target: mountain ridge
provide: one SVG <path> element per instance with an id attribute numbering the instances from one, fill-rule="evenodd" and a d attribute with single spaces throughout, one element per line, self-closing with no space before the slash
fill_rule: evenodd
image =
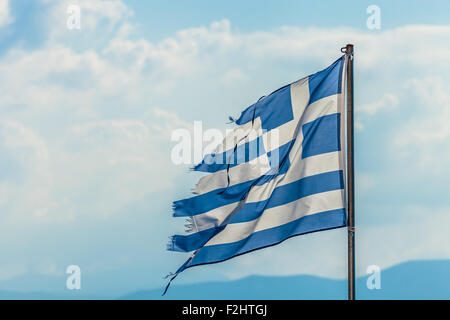
<path id="1" fill-rule="evenodd" d="M 102 299 L 170 300 L 198 300 L 243 300 L 247 299 L 258 300 L 284 299 L 288 300 L 315 299 L 326 300 L 347 298 L 347 284 L 345 279 L 333 279 L 309 275 L 281 276 L 269 276 L 251 275 L 243 278 L 231 281 L 214 281 L 185 284 L 173 284 L 165 296 L 162 297 L 163 287 L 135 291 L 119 296 L 68 291 L 51 291 L 47 292 L 38 290 L 28 292 L 23 290 L 0 290 L 0 299 Z M 396 265 L 381 271 L 381 290 L 368 290 L 366 283 L 369 275 L 358 278 L 356 282 L 356 299 L 450 299 L 450 260 L 415 260 Z"/>
<path id="2" fill-rule="evenodd" d="M 161 296 L 163 288 L 137 291 L 121 297 L 121 299 L 210 299 L 216 300 L 239 299 L 284 299 L 288 300 L 305 299 L 347 299 L 347 279 L 333 279 L 308 275 L 284 276 L 261 276 L 253 275 L 241 279 L 224 282 L 208 282 L 184 285 L 175 285 L 171 287 L 165 296 Z M 369 275 L 356 279 L 356 299 L 450 299 L 450 260 L 419 260 L 401 263 L 381 271 L 381 288 L 369 290 L 366 285 Z"/>

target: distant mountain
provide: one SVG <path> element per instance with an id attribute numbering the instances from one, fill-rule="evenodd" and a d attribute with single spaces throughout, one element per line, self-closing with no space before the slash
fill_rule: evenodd
<path id="1" fill-rule="evenodd" d="M 276 277 L 272 276 L 252 276 L 230 282 L 211 282 L 186 285 L 173 285 L 169 290 L 166 296 L 162 297 L 162 288 L 135 292 L 122 297 L 121 299 L 216 299 L 220 300 L 233 299 L 346 299 L 347 285 L 345 280 L 335 280 L 311 276 L 301 275 L 297 276 Z M 403 263 L 381 271 L 381 289 L 369 290 L 366 285 L 367 277 L 357 278 L 357 299 L 450 299 L 450 260 L 433 260 L 429 261 L 416 261 Z"/>
<path id="2" fill-rule="evenodd" d="M 150 299 L 216 299 L 220 300 L 241 299 L 346 299 L 347 289 L 346 280 L 339 280 L 303 275 L 297 276 L 252 276 L 233 281 L 196 283 L 187 285 L 172 285 L 165 297 L 161 296 L 163 288 L 159 288 L 135 292 L 116 298 L 141 300 Z M 450 260 L 430 260 L 426 261 L 415 261 L 403 263 L 381 271 L 381 290 L 369 290 L 366 285 L 367 276 L 357 279 L 357 299 L 450 299 Z M 7 299 L 110 299 L 112 296 L 107 296 L 64 290 L 56 286 L 56 281 L 53 287 L 48 283 L 40 279 L 38 284 L 48 288 L 49 292 L 36 291 L 26 292 L 26 281 L 18 282 L 13 290 L 0 290 L 0 300 Z"/>
<path id="3" fill-rule="evenodd" d="M 346 288 L 346 283 L 342 281 L 310 276 L 268 277 L 270 276 L 252 276 L 229 282 L 211 282 L 186 285 L 173 285 L 169 290 L 166 296 L 162 297 L 162 288 L 145 291 L 139 291 L 123 297 L 122 299 L 135 299 L 139 300 L 146 299 L 219 299 L 217 300 L 240 299 L 312 299 L 316 298 L 323 299 L 341 299 L 345 298 Z"/>

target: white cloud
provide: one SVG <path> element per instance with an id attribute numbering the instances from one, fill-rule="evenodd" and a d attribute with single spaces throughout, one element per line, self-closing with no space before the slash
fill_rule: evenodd
<path id="1" fill-rule="evenodd" d="M 356 175 L 356 179 L 358 183 L 358 191 L 361 192 L 365 192 L 371 189 L 376 186 L 376 183 L 377 179 L 375 174 L 373 174 L 362 172 L 357 172 Z"/>
<path id="2" fill-rule="evenodd" d="M 36 267 L 36 270 L 39 274 L 53 276 L 65 276 L 64 269 L 59 266 L 55 263 L 50 261 L 40 262 Z"/>
<path id="3" fill-rule="evenodd" d="M 370 261 L 384 268 L 406 261 L 425 259 L 450 259 L 450 248 L 446 245 L 442 245 L 450 242 L 450 237 L 447 226 L 450 221 L 450 207 L 446 206 L 421 206 L 404 204 L 397 206 L 382 206 L 380 208 L 394 215 L 402 215 L 408 222 L 395 220 L 382 226 L 375 226 L 362 228 L 358 238 L 360 259 L 370 264 Z M 383 241 L 375 240 L 380 238 L 382 234 Z M 363 267 L 360 272 L 364 272 Z"/>
<path id="4" fill-rule="evenodd" d="M 26 127 L 22 124 L 14 121 L 2 121 L 0 127 L 2 130 L 3 141 L 3 145 L 8 148 L 16 150 L 31 149 L 32 155 L 33 160 L 44 160 L 48 159 L 48 154 L 47 147 L 44 141 L 31 129 Z M 30 157 L 27 151 L 27 155 L 23 157 L 23 161 Z"/>
<path id="5" fill-rule="evenodd" d="M 247 80 L 247 77 L 244 72 L 237 68 L 233 68 L 224 73 L 220 79 L 220 80 L 223 84 L 228 85 L 237 83 L 241 83 Z"/>
<path id="6" fill-rule="evenodd" d="M 355 111 L 364 113 L 368 115 L 373 115 L 383 110 L 386 112 L 398 106 L 399 102 L 399 100 L 397 96 L 391 93 L 385 93 L 380 100 L 359 106 L 356 106 L 356 107 Z"/>
<path id="7" fill-rule="evenodd" d="M 418 156 L 430 166 L 436 158 L 450 159 L 446 152 L 449 133 L 448 83 L 442 74 L 449 72 L 450 26 L 407 26 L 375 33 L 343 28 L 312 28 L 284 27 L 258 32 L 237 32 L 226 19 L 207 26 L 186 29 L 158 42 L 128 37 L 134 31 L 127 18 L 131 13 L 120 1 L 81 1 L 86 10 L 82 25 L 91 31 L 79 36 L 89 48 L 73 46 L 65 37 L 66 2 L 55 3 L 53 22 L 59 21 L 58 27 L 52 27 L 47 44 L 32 51 L 13 49 L 0 59 L 0 109 L 2 113 L 2 147 L 4 154 L 20 160 L 23 179 L 0 182 L 0 206 L 4 214 L 2 219 L 15 225 L 41 223 L 50 228 L 52 224 L 68 224 L 85 219 L 104 219 L 123 214 L 123 208 L 143 199 L 156 190 L 168 190 L 167 198 L 159 201 L 169 204 L 174 189 L 189 190 L 190 186 L 177 183 L 182 169 L 170 165 L 170 131 L 178 127 L 191 128 L 193 119 L 203 119 L 208 126 L 214 117 L 221 124 L 227 121 L 223 114 L 241 110 L 265 93 L 327 65 L 340 55 L 339 48 L 349 42 L 355 43 L 355 83 L 359 91 L 357 110 L 364 116 L 364 126 L 369 128 L 374 114 L 387 118 L 395 111 L 403 111 L 402 125 L 383 129 L 392 133 L 394 146 Z M 282 245 L 238 258 L 234 268 L 226 271 L 232 278 L 244 275 L 241 263 L 251 272 L 286 274 L 303 272 L 324 275 L 340 276 L 345 273 L 345 243 L 339 230 L 291 240 Z M 381 238 L 377 233 L 389 232 L 397 250 L 404 246 L 412 249 L 400 255 L 384 253 L 390 246 L 381 241 L 375 257 L 384 266 L 406 259 L 448 255 L 441 245 L 431 256 L 421 241 L 430 245 L 446 237 L 442 228 L 434 239 L 432 229 L 407 243 L 392 234 L 397 230 L 404 232 L 401 223 L 391 227 L 370 229 L 367 238 L 374 241 Z M 360 183 L 372 191 L 377 185 L 377 173 L 366 172 Z M 417 98 L 427 113 L 410 110 L 410 102 Z M 96 36 L 107 41 L 97 47 Z M 301 249 L 294 254 L 291 248 L 301 244 Z M 167 232 L 149 227 L 149 232 Z M 443 208 L 438 219 L 442 218 L 447 209 Z"/>
<path id="8" fill-rule="evenodd" d="M 86 49 L 108 40 L 108 38 L 126 23 L 127 19 L 133 17 L 134 13 L 123 1 L 115 0 L 40 0 L 47 5 L 46 20 L 41 23 L 46 26 L 48 37 L 47 41 L 53 43 L 65 44 Z M 72 13 L 67 13 L 67 8 L 74 5 L 80 7 L 80 29 L 71 29 L 67 28 L 67 21 Z"/>
<path id="9" fill-rule="evenodd" d="M 13 18 L 11 15 L 10 10 L 9 0 L 0 0 L 0 28 L 5 26 L 13 22 L 14 19 Z"/>
<path id="10" fill-rule="evenodd" d="M 26 266 L 24 264 L 12 263 L 4 263 L 0 268 L 0 280 L 5 280 L 18 276 L 25 274 L 28 270 Z"/>
<path id="11" fill-rule="evenodd" d="M 154 129 L 167 136 L 173 131 L 177 129 L 182 128 L 187 129 L 193 131 L 193 124 L 181 119 L 176 113 L 160 109 L 161 108 L 154 108 L 151 110 L 151 114 L 154 118 L 156 116 L 160 121 L 159 121 L 153 125 Z"/>
<path id="12" fill-rule="evenodd" d="M 133 15 L 133 13 L 123 2 L 118 0 L 110 1 L 96 1 L 88 0 L 82 1 L 78 0 L 79 5 L 83 11 L 83 19 L 90 29 L 95 29 L 96 25 L 98 24 L 98 20 L 103 19 L 107 19 L 109 23 L 114 25 L 122 21 L 126 17 Z"/>
<path id="13" fill-rule="evenodd" d="M 411 165 L 418 165 L 432 172 L 439 172 L 444 173 L 448 172 L 448 168 L 447 164 L 450 160 L 450 128 L 448 124 L 450 123 L 450 83 L 445 82 L 442 77 L 436 75 L 418 79 L 409 79 L 404 85 L 412 97 L 418 101 L 419 107 L 409 114 L 406 120 L 395 134 L 393 142 L 395 146 L 400 152 L 398 155 L 403 159 L 415 159 L 415 161 L 407 161 Z"/>

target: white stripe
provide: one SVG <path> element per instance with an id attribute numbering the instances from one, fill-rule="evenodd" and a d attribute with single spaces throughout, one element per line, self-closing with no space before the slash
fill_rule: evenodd
<path id="1" fill-rule="evenodd" d="M 343 208 L 342 197 L 343 189 L 316 194 L 306 197 L 300 199 L 281 206 L 270 208 L 264 211 L 261 217 L 251 221 L 226 225 L 224 230 L 219 233 L 207 242 L 206 246 L 229 243 L 235 242 L 246 238 L 253 233 L 264 230 L 280 226 L 298 219 L 304 216 L 311 215 L 325 211 Z"/>
<path id="2" fill-rule="evenodd" d="M 254 121 L 253 126 L 251 121 L 237 127 L 232 131 L 227 134 L 222 143 L 217 146 L 213 153 L 217 154 L 222 153 L 226 151 L 233 150 L 238 141 L 237 145 L 241 145 L 246 143 L 249 139 L 242 139 L 251 134 L 252 139 L 254 139 L 262 135 L 262 131 L 260 118 L 258 116 Z"/>
<path id="3" fill-rule="evenodd" d="M 207 175 L 201 178 L 196 185 L 193 191 L 196 194 L 203 194 L 218 189 L 227 187 L 228 183 L 228 176 L 230 179 L 230 186 L 255 179 L 267 173 L 271 168 L 266 154 L 264 154 L 259 157 L 249 162 L 243 163 L 236 166 L 230 167 L 228 174 L 226 170 L 221 170 Z"/>
<path id="4" fill-rule="evenodd" d="M 286 174 L 278 176 L 266 184 L 252 187 L 245 201 L 247 203 L 263 201 L 269 198 L 275 188 L 298 180 L 305 177 L 326 172 L 339 170 L 339 152 L 332 152 L 309 157 L 304 159 L 300 159 L 291 164 L 291 166 Z M 240 202 L 235 202 L 192 217 L 197 225 L 199 231 L 218 226 L 236 209 Z"/>
<path id="5" fill-rule="evenodd" d="M 302 178 L 322 173 L 339 170 L 339 151 L 321 154 L 303 159 L 294 160 L 286 174 L 278 176 L 266 184 L 259 186 L 254 186 L 251 190 L 245 202 L 258 202 L 269 198 L 276 187 L 282 186 L 299 180 Z M 301 156 L 301 150 L 298 154 L 299 159 Z"/>
<path id="6" fill-rule="evenodd" d="M 347 127 L 346 123 L 347 119 L 347 115 L 345 111 L 344 104 L 344 99 L 345 97 L 343 93 L 338 96 L 337 105 L 338 111 L 341 115 L 340 120 L 340 133 L 341 149 L 339 162 L 344 174 L 344 187 L 345 191 L 342 196 L 342 200 L 345 205 L 347 204 L 347 195 L 346 197 L 347 187 L 347 170 L 345 162 L 344 156 L 347 152 L 347 147 L 345 137 L 345 132 Z M 344 88 L 344 84 L 346 84 L 346 72 L 342 72 L 341 79 L 341 91 L 344 92 Z M 348 56 L 346 55 L 342 70 L 347 70 Z M 347 207 L 346 212 L 347 214 Z"/>

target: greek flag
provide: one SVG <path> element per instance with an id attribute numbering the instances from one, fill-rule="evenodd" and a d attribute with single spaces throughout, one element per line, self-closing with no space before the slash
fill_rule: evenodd
<path id="1" fill-rule="evenodd" d="M 277 244 L 293 236 L 346 226 L 344 179 L 344 130 L 345 126 L 343 88 L 346 61 L 345 54 L 326 69 L 285 86 L 260 99 L 243 111 L 235 122 L 237 126 L 211 154 L 206 155 L 201 163 L 195 166 L 194 170 L 210 173 L 199 180 L 193 191 L 194 196 L 173 203 L 174 217 L 187 217 L 187 234 L 171 236 L 168 251 L 193 252 L 188 260 L 173 274 L 172 281 L 181 271 L 194 266 L 223 261 L 248 252 Z"/>

